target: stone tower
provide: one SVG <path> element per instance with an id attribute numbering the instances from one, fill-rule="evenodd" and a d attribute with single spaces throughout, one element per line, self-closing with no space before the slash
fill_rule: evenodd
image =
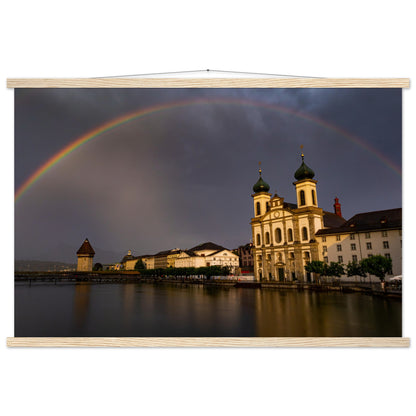
<path id="1" fill-rule="evenodd" d="M 92 271 L 93 265 L 93 258 L 95 254 L 95 252 L 92 247 L 87 238 L 85 240 L 77 252 L 78 261 L 77 266 L 77 271 Z"/>

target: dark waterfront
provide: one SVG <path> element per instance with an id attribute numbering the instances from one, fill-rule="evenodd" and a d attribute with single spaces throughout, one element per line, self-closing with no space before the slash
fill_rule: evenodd
<path id="1" fill-rule="evenodd" d="M 244 289 L 213 287 L 198 285 L 181 285 L 138 283 L 110 284 L 78 283 L 16 283 L 15 288 L 15 337 L 48 336 L 137 337 L 146 336 L 161 337 L 165 336 L 206 337 L 282 336 L 299 337 L 305 336 L 354 337 L 400 337 L 402 333 L 402 305 L 400 300 L 365 295 L 356 293 L 346 294 L 335 292 L 282 291 L 262 289 Z"/>

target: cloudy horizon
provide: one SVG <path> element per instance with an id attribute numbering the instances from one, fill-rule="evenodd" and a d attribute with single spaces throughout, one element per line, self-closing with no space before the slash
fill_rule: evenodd
<path id="1" fill-rule="evenodd" d="M 43 164 L 66 146 L 89 131 L 116 118 L 152 107 L 167 105 L 167 109 L 143 116 L 109 130 L 79 147 L 54 166 L 26 191 L 15 204 L 15 259 L 76 261 L 75 251 L 87 236 L 95 249 L 108 254 L 96 255 L 95 261 L 111 262 L 131 248 L 134 255 L 149 254 L 176 247 L 189 248 L 203 242 L 212 241 L 231 249 L 251 241 L 250 220 L 252 216 L 252 187 L 258 178 L 258 161 L 262 162 L 263 178 L 270 186 L 270 192 L 276 192 L 288 202 L 296 202 L 293 174 L 300 165 L 300 145 L 304 146 L 305 161 L 316 173 L 318 206 L 332 213 L 334 197 L 340 198 L 343 216 L 347 219 L 360 212 L 401 207 L 401 127 L 401 89 L 15 89 L 15 184 L 17 189 Z M 187 100 L 189 105 L 177 106 Z"/>

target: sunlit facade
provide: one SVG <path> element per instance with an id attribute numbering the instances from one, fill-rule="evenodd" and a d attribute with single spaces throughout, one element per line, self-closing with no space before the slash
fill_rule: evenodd
<path id="1" fill-rule="evenodd" d="M 259 170 L 260 178 L 253 187 L 253 198 L 254 216 L 251 221 L 253 247 L 254 271 L 256 280 L 263 280 L 312 282 L 314 277 L 305 271 L 305 265 L 312 260 L 320 260 L 320 251 L 318 243 L 315 237 L 315 233 L 322 228 L 340 225 L 346 221 L 340 215 L 324 211 L 318 205 L 317 180 L 313 179 L 316 174 L 304 163 L 304 155 L 302 154 L 302 164 L 295 173 L 295 187 L 297 204 L 286 203 L 283 197 L 269 193 L 270 186 L 263 180 L 261 168 Z"/>
<path id="2" fill-rule="evenodd" d="M 376 255 L 381 255 L 392 259 L 392 270 L 388 277 L 402 275 L 402 208 L 362 213 L 356 215 L 339 227 L 334 227 L 320 230 L 316 234 L 316 239 L 320 247 L 320 252 L 321 260 L 327 263 L 334 262 L 339 262 L 345 264 L 349 262 L 358 262 L 363 259 Z M 374 275 L 373 280 L 377 280 Z"/>

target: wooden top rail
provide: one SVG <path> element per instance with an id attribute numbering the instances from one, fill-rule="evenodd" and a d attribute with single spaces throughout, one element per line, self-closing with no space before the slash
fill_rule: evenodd
<path id="1" fill-rule="evenodd" d="M 405 78 L 288 78 L 170 78 L 47 78 L 43 79 L 29 78 L 12 78 L 7 80 L 7 87 L 10 88 L 409 88 L 411 79 Z"/>

